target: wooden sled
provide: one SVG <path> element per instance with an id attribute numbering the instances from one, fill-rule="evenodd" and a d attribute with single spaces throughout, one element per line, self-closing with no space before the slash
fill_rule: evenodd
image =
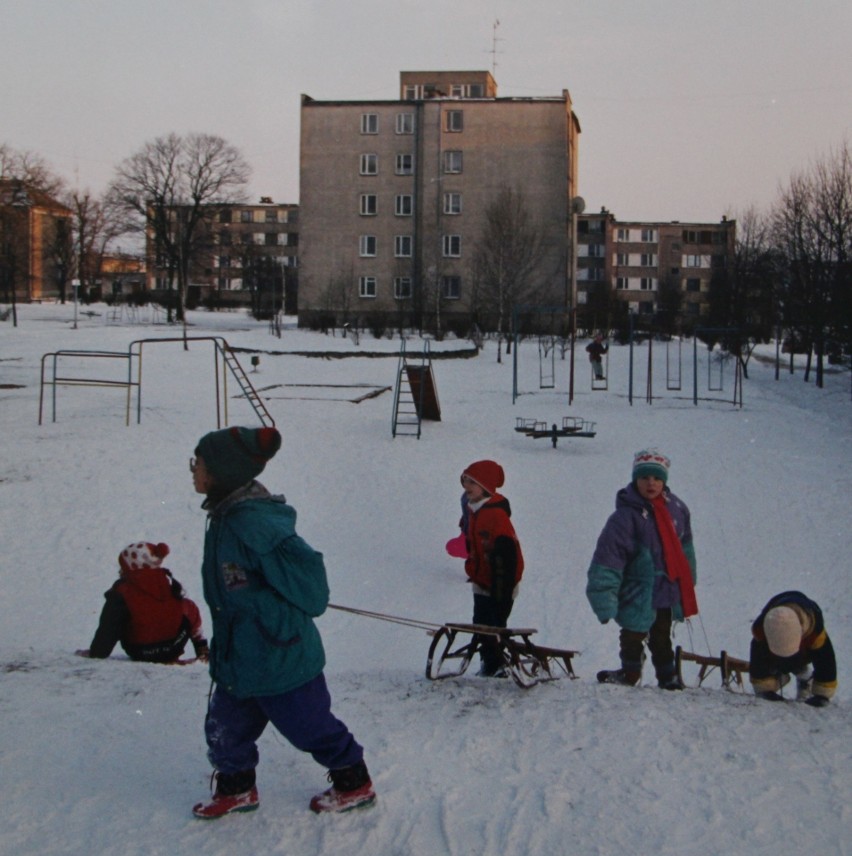
<path id="1" fill-rule="evenodd" d="M 428 654 L 426 669 L 426 676 L 430 681 L 463 675 L 486 637 L 497 639 L 505 670 L 519 687 L 526 689 L 539 683 L 558 679 L 563 674 L 573 679 L 577 677 L 572 667 L 572 658 L 581 652 L 544 647 L 534 644 L 529 637 L 538 631 L 533 628 L 498 628 L 484 625 L 447 623 L 431 633 L 433 637 Z M 456 639 L 461 634 L 466 641 Z"/>
<path id="2" fill-rule="evenodd" d="M 730 689 L 733 681 L 740 689 L 744 689 L 744 674 L 748 674 L 749 668 L 749 662 L 729 656 L 727 652 L 723 650 L 718 658 L 710 657 L 684 651 L 679 645 L 675 652 L 675 658 L 677 674 L 683 683 L 682 666 L 683 661 L 693 662 L 700 665 L 698 683 L 700 687 L 710 670 L 719 668 L 723 687 Z"/>

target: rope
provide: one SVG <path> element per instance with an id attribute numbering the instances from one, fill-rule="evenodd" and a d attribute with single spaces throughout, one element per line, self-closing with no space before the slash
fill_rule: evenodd
<path id="1" fill-rule="evenodd" d="M 384 621 L 411 627 L 428 631 L 434 631 L 439 629 L 444 625 L 424 621 L 416 619 L 411 619 L 378 612 L 375 612 L 329 603 L 327 607 L 340 611 Z"/>

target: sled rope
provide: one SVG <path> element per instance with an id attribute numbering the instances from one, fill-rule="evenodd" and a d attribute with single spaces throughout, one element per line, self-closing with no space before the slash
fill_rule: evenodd
<path id="1" fill-rule="evenodd" d="M 412 619 L 383 613 L 364 610 L 331 603 L 328 603 L 329 608 L 357 615 L 411 627 L 432 632 L 439 630 L 443 625 L 416 619 Z"/>

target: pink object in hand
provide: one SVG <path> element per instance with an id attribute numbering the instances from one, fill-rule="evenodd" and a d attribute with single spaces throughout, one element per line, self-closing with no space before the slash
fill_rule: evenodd
<path id="1" fill-rule="evenodd" d="M 460 534 L 456 537 L 449 540 L 446 544 L 446 550 L 449 555 L 458 558 L 466 559 L 468 556 L 465 534 Z"/>

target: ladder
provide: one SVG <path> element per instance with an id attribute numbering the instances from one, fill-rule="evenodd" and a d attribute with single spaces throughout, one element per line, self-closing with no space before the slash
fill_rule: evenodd
<path id="1" fill-rule="evenodd" d="M 406 352 L 406 346 L 404 338 L 401 342 L 393 405 L 392 426 L 392 436 L 403 435 L 420 438 L 422 419 L 440 421 L 440 411 L 431 363 L 430 341 L 425 340 L 423 351 L 419 358 L 409 359 Z"/>
<path id="2" fill-rule="evenodd" d="M 274 427 L 275 423 L 266 406 L 234 353 L 224 338 L 216 338 L 217 348 L 220 352 L 224 363 L 230 370 L 245 397 L 251 405 L 263 425 L 267 427 Z"/>

